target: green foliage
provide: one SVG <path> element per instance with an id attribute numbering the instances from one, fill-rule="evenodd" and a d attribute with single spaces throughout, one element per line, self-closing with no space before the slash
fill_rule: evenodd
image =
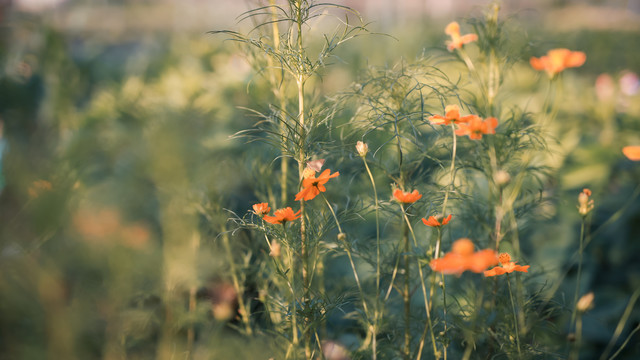
<path id="1" fill-rule="evenodd" d="M 504 19 L 497 6 L 461 25 L 463 34 L 476 33 L 479 39 L 447 54 L 440 38 L 426 50 L 414 49 L 411 60 L 380 52 L 380 43 L 391 39 L 374 33 L 358 12 L 342 5 L 292 0 L 265 3 L 237 17 L 250 31 L 214 30 L 210 35 L 161 33 L 157 44 L 81 40 L 54 29 L 33 27 L 25 19 L 15 18 L 24 40 L 1 51 L 0 99 L 0 358 L 188 358 L 359 359 L 582 358 L 637 357 L 637 292 L 640 269 L 636 260 L 640 167 L 620 154 L 620 146 L 638 144 L 639 94 L 626 93 L 616 84 L 624 69 L 636 71 L 634 34 L 588 31 L 569 34 L 536 31 L 533 42 L 516 17 Z M 458 238 L 469 237 L 477 248 L 507 252 L 530 272 L 488 277 L 470 272 L 447 276 L 432 270 L 435 259 L 443 259 Z M 564 71 L 552 80 L 530 69 L 528 59 L 561 44 L 588 53 L 585 66 Z M 453 132 L 462 126 L 437 124 L 429 117 L 445 114 L 448 105 L 458 105 L 462 116 L 497 117 L 498 127 L 476 139 Z M 321 159 L 332 173 L 339 172 L 313 200 L 295 201 L 309 162 Z M 251 205 L 268 201 L 270 212 L 290 207 L 302 217 L 274 225 L 252 210 Z M 578 195 L 584 186 L 592 189 L 596 208 L 586 217 L 577 213 Z M 595 291 L 595 308 L 577 313 L 573 297 Z M 418 202 L 400 204 L 392 195 L 396 189 L 421 192 Z M 612 73 L 612 90 L 592 89 L 593 79 L 602 72 Z M 420 219 L 452 214 L 451 223 L 437 228 L 424 226 Z M 438 37 L 414 31 L 400 44 Z M 366 156 L 356 153 L 357 140 L 369 144 Z M 386 66 L 364 65 L 369 53 Z"/>

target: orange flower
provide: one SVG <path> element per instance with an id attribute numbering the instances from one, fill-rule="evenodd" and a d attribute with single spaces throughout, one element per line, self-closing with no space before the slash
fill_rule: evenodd
<path id="1" fill-rule="evenodd" d="M 403 192 L 403 191 L 399 189 L 395 189 L 393 193 L 394 198 L 398 201 L 402 203 L 408 204 L 413 203 L 420 199 L 423 196 L 417 191 L 419 190 L 412 190 L 414 191 L 410 193 L 408 192 Z"/>
<path id="2" fill-rule="evenodd" d="M 432 124 L 437 125 L 448 125 L 452 122 L 456 123 L 467 122 L 474 116 L 470 115 L 462 117 L 460 115 L 460 111 L 458 106 L 454 104 L 455 105 L 447 105 L 445 109 L 445 115 L 443 116 L 439 115 L 435 115 L 428 117 Z"/>
<path id="3" fill-rule="evenodd" d="M 460 35 L 460 27 L 458 23 L 454 21 L 448 24 L 445 29 L 445 33 L 451 36 L 451 41 L 446 42 L 448 51 L 452 51 L 456 49 L 462 48 L 463 45 L 473 41 L 477 41 L 478 37 L 477 34 L 470 34 Z"/>
<path id="4" fill-rule="evenodd" d="M 553 76 L 567 68 L 574 67 L 579 67 L 583 65 L 586 60 L 586 55 L 584 52 L 576 51 L 572 51 L 563 48 L 559 49 L 548 50 L 548 54 L 539 58 L 531 57 L 530 62 L 531 66 L 536 70 L 545 70 L 551 79 Z"/>
<path id="5" fill-rule="evenodd" d="M 479 274 L 489 267 L 498 264 L 497 255 L 495 251 L 490 249 L 481 250 L 474 253 L 474 245 L 470 239 L 463 238 L 455 241 L 452 247 L 452 251 L 441 258 L 432 260 L 430 264 L 433 271 L 441 272 L 445 274 L 460 274 L 468 270 Z"/>
<path id="6" fill-rule="evenodd" d="M 483 120 L 479 117 L 475 115 L 470 115 L 468 123 L 463 123 L 459 124 L 459 129 L 455 133 L 456 135 L 461 136 L 468 135 L 470 139 L 477 140 L 481 139 L 483 134 L 495 134 L 495 129 L 498 125 L 498 121 L 496 118 L 492 117 Z"/>
<path id="7" fill-rule="evenodd" d="M 268 205 L 268 203 L 258 203 L 253 205 L 253 210 L 255 214 L 262 217 L 263 216 L 269 213 L 271 209 L 270 208 Z"/>
<path id="8" fill-rule="evenodd" d="M 303 189 L 297 194 L 296 193 L 295 201 L 304 200 L 306 201 L 311 200 L 317 196 L 321 192 L 325 192 L 326 190 L 324 184 L 328 182 L 330 178 L 333 178 L 339 176 L 339 172 L 336 172 L 330 175 L 330 169 L 326 169 L 321 173 L 319 177 L 312 175 L 303 179 L 302 184 Z"/>
<path id="9" fill-rule="evenodd" d="M 284 224 L 288 221 L 292 221 L 300 218 L 300 214 L 301 210 L 295 213 L 293 211 L 291 207 L 287 207 L 287 208 L 275 210 L 274 215 L 276 216 L 264 216 L 263 219 L 267 222 L 274 224 Z"/>
<path id="10" fill-rule="evenodd" d="M 625 146 L 627 147 L 623 147 L 622 151 L 625 156 L 629 159 L 633 161 L 640 161 L 640 146 Z"/>
<path id="11" fill-rule="evenodd" d="M 487 277 L 505 274 L 506 273 L 511 273 L 514 271 L 524 272 L 528 272 L 529 265 L 521 266 L 516 264 L 516 262 L 511 262 L 511 256 L 507 253 L 501 253 L 498 258 L 501 266 L 499 267 L 495 267 L 492 269 L 483 272 L 486 277 Z"/>
<path id="12" fill-rule="evenodd" d="M 423 223 L 427 226 L 434 227 L 438 227 L 446 225 L 451 220 L 452 216 L 451 214 L 446 217 L 444 217 L 444 218 L 440 216 L 436 217 L 435 216 L 431 216 L 427 219 L 422 218 Z M 439 218 L 442 219 L 442 222 L 439 221 Z"/>

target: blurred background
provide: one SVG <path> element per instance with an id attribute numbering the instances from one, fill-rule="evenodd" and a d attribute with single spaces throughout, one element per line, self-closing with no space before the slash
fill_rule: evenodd
<path id="1" fill-rule="evenodd" d="M 258 121 L 242 107 L 264 108 L 270 100 L 269 89 L 239 46 L 207 31 L 227 29 L 247 32 L 254 26 L 249 22 L 237 23 L 237 17 L 260 1 L 199 0 L 0 0 L 0 359 L 153 358 L 170 316 L 160 308 L 164 292 L 171 291 L 179 305 L 194 296 L 199 300 L 192 314 L 173 314 L 173 326 L 195 325 L 200 334 L 211 333 L 229 316 L 220 305 L 229 298 L 227 268 L 217 237 L 227 226 L 228 211 L 244 214 L 260 197 L 260 168 L 273 167 L 277 150 L 229 137 Z M 640 144 L 640 0 L 521 0 L 501 1 L 501 17 L 512 25 L 527 46 L 510 73 L 509 100 L 531 111 L 538 111 L 547 89 L 528 65 L 528 59 L 560 46 L 587 53 L 587 64 L 565 76 L 565 91 L 554 130 L 556 175 L 548 186 L 554 199 L 537 223 L 523 224 L 529 262 L 547 270 L 546 287 L 564 280 L 560 294 L 572 294 L 576 269 L 572 257 L 576 251 L 580 218 L 575 209 L 578 194 L 584 186 L 592 189 L 597 207 L 589 228 L 594 235 L 586 250 L 583 288 L 595 291 L 595 309 L 585 316 L 585 343 L 600 351 L 607 345 L 633 291 L 640 287 L 640 203 L 639 199 L 640 165 L 621 156 L 621 146 Z M 331 96 L 349 87 L 367 66 L 384 66 L 428 52 L 445 55 L 443 26 L 456 19 L 469 32 L 465 19 L 484 14 L 490 2 L 478 0 L 352 0 L 339 2 L 360 12 L 370 31 L 393 36 L 364 36 L 337 51 L 337 60 L 325 71 L 313 94 L 318 97 Z M 208 341 L 200 349 L 200 358 L 225 358 L 227 352 L 248 355 L 270 345 L 257 340 L 246 345 L 239 337 Z M 638 334 L 621 356 L 630 359 L 640 356 Z M 640 321 L 640 311 L 632 311 L 623 336 Z M 249 248 L 250 234 L 238 233 L 232 241 Z M 319 21 L 309 32 L 318 36 L 326 25 Z"/>

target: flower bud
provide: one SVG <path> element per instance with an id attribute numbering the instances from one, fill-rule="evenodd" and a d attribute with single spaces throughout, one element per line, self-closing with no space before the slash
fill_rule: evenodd
<path id="1" fill-rule="evenodd" d="M 280 243 L 276 240 L 274 240 L 271 244 L 271 249 L 269 255 L 270 256 L 276 258 L 280 257 L 281 255 L 281 247 Z"/>
<path id="2" fill-rule="evenodd" d="M 586 188 L 579 194 L 578 199 L 578 210 L 579 212 L 583 217 L 587 215 L 594 207 L 594 201 L 590 200 L 591 192 L 589 189 Z"/>
<path id="3" fill-rule="evenodd" d="M 356 145 L 356 149 L 359 155 L 360 156 L 364 158 L 368 152 L 368 145 L 365 143 L 361 141 L 358 141 Z"/>
<path id="4" fill-rule="evenodd" d="M 578 301 L 576 305 L 577 312 L 578 311 L 584 313 L 593 307 L 594 294 L 593 292 L 589 292 L 581 297 Z"/>
<path id="5" fill-rule="evenodd" d="M 501 187 L 506 185 L 510 182 L 511 178 L 510 174 L 506 171 L 502 170 L 498 170 L 494 175 L 494 180 L 497 185 Z"/>
<path id="6" fill-rule="evenodd" d="M 346 239 L 346 234 L 341 232 L 337 235 L 337 239 L 340 241 L 345 241 Z"/>

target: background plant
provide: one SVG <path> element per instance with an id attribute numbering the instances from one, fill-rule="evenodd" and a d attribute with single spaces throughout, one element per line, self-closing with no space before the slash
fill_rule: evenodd
<path id="1" fill-rule="evenodd" d="M 266 226 L 248 211 L 257 201 L 269 201 L 273 210 L 284 207 L 298 190 L 299 175 L 281 166 L 300 162 L 298 83 L 263 48 L 237 47 L 203 32 L 221 27 L 208 23 L 194 34 L 163 29 L 133 40 L 95 36 L 38 24 L 52 18 L 12 14 L 11 36 L 4 27 L 0 112 L 2 119 L 2 174 L 6 181 L 0 198 L 2 262 L 0 280 L 3 355 L 13 358 L 171 357 L 182 353 L 194 357 L 285 357 L 291 342 L 290 295 L 263 235 L 284 242 L 300 235 L 300 225 L 293 221 L 285 228 Z M 501 236 L 501 248 L 532 270 L 522 277 L 522 304 L 521 351 L 533 357 L 566 357 L 572 346 L 563 339 L 574 331 L 570 321 L 577 276 L 581 217 L 576 209 L 578 193 L 590 187 L 596 207 L 586 224 L 580 294 L 594 290 L 594 307 L 582 315 L 582 359 L 607 352 L 611 357 L 631 334 L 631 339 L 617 356 L 634 358 L 635 299 L 634 221 L 637 210 L 637 165 L 623 158 L 617 147 L 637 142 L 637 95 L 617 83 L 626 70 L 639 72 L 633 60 L 636 36 L 629 32 L 587 30 L 558 34 L 553 31 L 518 32 L 522 20 L 498 15 L 493 26 L 491 7 L 467 21 L 458 16 L 387 32 L 399 39 L 368 35 L 332 50 L 331 65 L 305 82 L 305 159 L 327 159 L 326 166 L 341 175 L 327 184 L 326 196 L 346 237 L 341 239 L 331 212 L 320 196 L 306 204 L 307 232 L 315 240 L 324 266 L 324 289 L 315 283 L 308 303 L 298 304 L 303 320 L 318 330 L 309 347 L 315 357 L 323 340 L 342 343 L 352 358 L 371 358 L 374 331 L 380 359 L 404 354 L 405 323 L 409 324 L 411 357 L 419 351 L 427 320 L 418 269 L 423 268 L 428 294 L 432 282 L 427 264 L 439 233 L 445 253 L 458 237 L 467 236 L 484 248 Z M 493 354 L 516 356 L 510 300 L 504 283 L 465 274 L 445 277 L 446 315 L 438 276 L 431 308 L 438 352 L 447 347 L 448 357 Z M 559 46 L 587 52 L 585 66 L 564 73 L 553 120 L 542 119 L 549 80 L 529 68 L 528 59 Z M 461 105 L 462 113 L 499 118 L 498 132 L 479 141 L 457 138 L 456 180 L 451 187 L 452 129 L 430 125 L 428 118 L 452 102 Z M 445 50 L 445 24 L 457 19 L 464 33 L 477 32 L 480 41 L 464 46 L 477 74 Z M 339 22 L 325 15 L 302 32 L 311 64 Z M 410 320 L 406 323 L 403 297 L 394 287 L 385 301 L 397 260 L 409 258 Z M 392 184 L 423 193 L 423 199 L 405 208 L 417 247 L 398 203 L 391 200 Z M 425 227 L 419 219 L 440 213 L 447 192 L 452 221 L 440 231 Z M 227 137 L 253 127 L 258 120 L 275 136 L 251 132 L 272 145 Z M 354 146 L 361 139 L 371 147 L 365 159 L 373 175 L 376 191 Z M 271 23 L 250 32 L 274 49 Z M 377 288 L 376 213 L 379 221 L 381 251 L 380 284 Z M 490 72 L 501 81 L 490 106 L 487 85 Z M 609 89 L 592 91 L 597 75 L 610 73 Z M 503 188 L 495 181 L 498 170 L 505 170 L 512 178 Z M 422 357 L 434 358 L 429 334 L 425 336 Z M 247 30 L 274 17 L 270 7 Z M 352 258 L 363 289 L 359 291 L 348 257 Z M 394 282 L 402 290 L 406 278 L 397 270 Z M 496 305 L 480 312 L 477 298 Z M 402 251 L 404 225 L 410 250 Z M 388 57 L 379 44 L 398 50 Z M 306 357 L 303 340 L 299 358 Z M 286 22 L 279 24 L 284 39 Z"/>

